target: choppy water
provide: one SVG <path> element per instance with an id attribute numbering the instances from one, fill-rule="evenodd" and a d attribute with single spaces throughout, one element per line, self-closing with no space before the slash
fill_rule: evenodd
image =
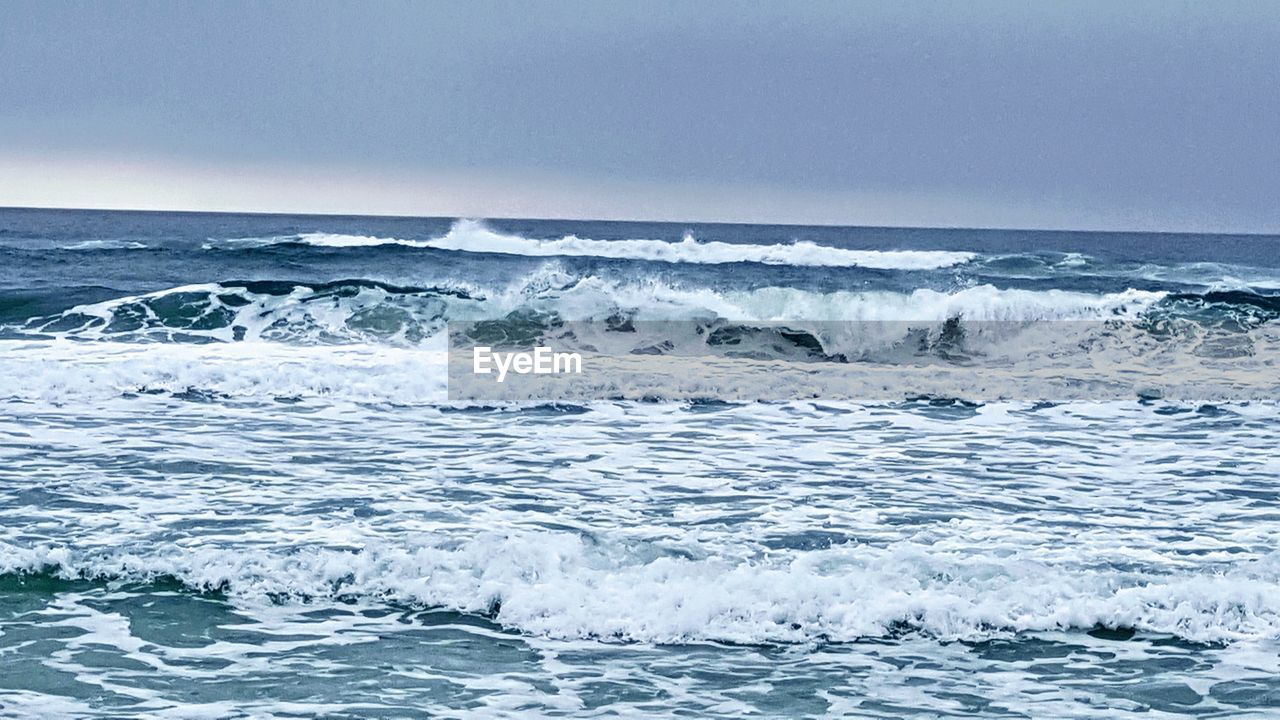
<path id="1" fill-rule="evenodd" d="M 872 229 L 67 212 L 0 210 L 0 715 L 23 717 L 434 717 L 672 715 L 707 717 L 1273 717 L 1280 712 L 1280 463 L 1273 355 L 1280 304 L 1280 238 Z M 516 403 L 487 408 L 448 400 L 442 356 L 447 321 L 494 320 L 547 330 L 562 320 L 681 320 L 724 330 L 777 321 L 911 321 L 923 326 L 1122 319 L 1129 331 L 1079 348 L 1109 358 L 1132 343 L 1202 343 L 1205 327 L 1231 335 L 1233 350 L 1191 353 L 1257 379 L 1250 392 L 1211 403 L 1131 397 L 1057 402 L 978 396 L 865 401 L 854 395 L 754 402 L 656 392 L 566 404 Z M 822 337 L 822 367 L 869 367 L 908 361 L 856 355 L 860 348 Z"/>

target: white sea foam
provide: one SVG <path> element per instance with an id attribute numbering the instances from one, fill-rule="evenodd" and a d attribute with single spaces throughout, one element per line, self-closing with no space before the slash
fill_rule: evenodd
<path id="1" fill-rule="evenodd" d="M 719 398 L 783 400 L 796 397 L 900 399 L 911 394 L 933 394 L 976 400 L 1130 397 L 1144 388 L 1181 379 L 1166 397 L 1250 399 L 1272 391 L 1260 364 L 1274 353 L 1275 333 L 1256 331 L 1247 349 L 1254 355 L 1229 366 L 1203 362 L 1196 354 L 1205 338 L 1187 334 L 1174 343 L 1162 343 L 1132 322 L 1110 328 L 1099 321 L 1135 319 L 1165 295 L 1133 290 L 1101 296 L 1061 291 L 1003 290 L 987 285 L 946 293 L 935 291 L 818 293 L 783 287 L 721 292 L 680 288 L 653 279 L 627 282 L 567 276 L 551 264 L 536 275 L 507 287 L 404 291 L 382 286 L 316 288 L 300 285 L 255 293 L 237 285 L 193 285 L 76 307 L 59 316 L 29 324 L 30 340 L 0 340 L 0 366 L 12 380 L 3 389 L 7 397 L 46 398 L 196 390 L 234 397 L 329 397 L 372 402 L 437 403 L 445 399 L 445 321 L 501 319 L 516 311 L 529 311 L 566 321 L 602 320 L 621 314 L 643 324 L 633 333 L 606 333 L 604 323 L 573 327 L 583 350 L 588 343 L 621 359 L 592 375 L 573 401 L 612 397 Z M 766 361 L 789 358 L 768 336 L 740 345 L 739 360 L 707 363 L 705 328 L 742 323 L 764 327 L 778 322 L 816 338 L 826 353 L 863 361 L 856 364 L 784 367 Z M 979 378 L 964 368 L 918 364 L 915 331 L 935 332 L 951 317 L 967 323 L 967 348 L 1005 369 Z M 674 357 L 664 360 L 628 354 L 635 348 L 667 343 Z M 538 389 L 521 387 L 505 398 L 514 403 L 539 402 Z M 1066 325 L 1053 321 L 1093 321 Z"/>
<path id="2" fill-rule="evenodd" d="M 1087 293 L 1057 290 L 1037 291 L 1014 289 L 1000 289 L 988 284 L 949 292 L 921 288 L 908 293 L 883 292 L 857 292 L 813 293 L 787 288 L 766 288 L 746 293 L 727 293 L 729 303 L 739 305 L 752 319 L 769 320 L 809 319 L 820 320 L 899 321 L 939 321 L 954 317 L 977 321 L 1033 321 L 1133 317 L 1165 297 L 1166 293 L 1134 290 L 1099 295 Z"/>
<path id="3" fill-rule="evenodd" d="M 620 311 L 635 311 L 634 318 L 642 320 L 683 320 L 713 317 L 734 321 L 940 321 L 955 317 L 977 321 L 1032 321 L 1134 317 L 1166 297 L 1166 293 L 1131 289 L 1116 293 L 1096 294 L 1058 290 L 1038 291 L 1000 288 L 987 284 L 946 292 L 922 288 L 907 293 L 887 291 L 851 291 L 819 292 L 787 287 L 767 287 L 750 290 L 718 290 L 680 286 L 652 277 L 624 282 L 593 277 L 577 278 L 566 274 L 552 263 L 529 279 L 498 290 L 470 286 L 469 291 L 486 302 L 479 309 L 499 316 L 523 306 L 553 311 L 564 320 L 598 320 Z"/>
<path id="4" fill-rule="evenodd" d="M 769 245 L 700 241 L 687 233 L 680 242 L 645 239 L 599 240 L 568 235 L 557 239 L 536 239 L 498 232 L 475 220 L 458 220 L 444 236 L 427 240 L 415 240 L 327 233 L 306 233 L 297 235 L 210 241 L 206 248 L 221 245 L 267 245 L 291 242 L 315 246 L 344 248 L 393 245 L 477 253 L 490 253 L 536 257 L 579 256 L 681 263 L 714 264 L 749 262 L 777 265 L 875 268 L 880 269 L 927 270 L 963 264 L 976 257 L 975 253 L 959 251 L 889 250 L 853 250 L 821 245 L 808 241 Z"/>
<path id="5" fill-rule="evenodd" d="M 816 640 L 849 641 L 913 629 L 944 639 L 981 639 L 1007 632 L 1126 627 L 1207 642 L 1280 638 L 1280 559 L 1276 555 L 1220 573 L 1194 571 L 1162 574 L 1061 565 L 1015 552 L 960 554 L 908 542 L 883 547 L 849 544 L 783 558 L 740 562 L 719 558 L 641 557 L 623 547 L 602 546 L 572 534 L 541 532 L 480 536 L 467 542 L 371 547 L 359 552 L 305 549 L 284 556 L 243 549 L 225 550 L 162 547 L 146 553 L 81 553 L 65 547 L 3 548 L 3 571 L 51 570 L 68 576 L 139 579 L 172 576 L 198 589 L 226 589 L 244 599 L 361 597 L 494 615 L 497 621 L 524 632 L 558 638 L 597 638 L 672 643 L 705 640 L 751 643 Z"/>
<path id="6" fill-rule="evenodd" d="M 586 356 L 578 384 L 567 387 L 510 381 L 499 386 L 488 376 L 469 375 L 470 357 L 455 353 L 453 373 L 443 334 L 412 348 L 376 344 L 294 345 L 266 342 L 196 343 L 81 342 L 65 340 L 0 341 L 0 399 L 60 403 L 156 393 L 213 400 L 316 399 L 431 406 L 450 403 L 450 396 L 464 404 L 525 406 L 554 402 L 592 403 L 607 398 L 687 400 L 713 398 L 729 401 L 785 401 L 812 396 L 829 400 L 896 401 L 919 395 L 956 398 L 977 402 L 1011 399 L 1033 402 L 1132 398 L 1155 391 L 1171 402 L 1257 401 L 1275 397 L 1280 382 L 1264 363 L 1276 350 L 1228 363 L 1208 363 L 1195 356 L 1196 345 L 1160 351 L 1118 333 L 1081 325 L 1079 338 L 1054 328 L 1003 344 L 997 338 L 986 348 L 988 364 L 976 366 L 915 362 L 801 363 L 693 354 L 666 356 L 629 355 Z M 858 336 L 823 340 L 853 346 L 883 345 L 883 338 Z M 1077 341 L 1094 343 L 1089 353 L 1063 356 L 1055 350 L 1075 348 Z"/>
<path id="7" fill-rule="evenodd" d="M 64 246 L 60 249 L 71 250 L 96 250 L 119 249 L 144 249 L 148 247 L 145 243 L 115 239 L 109 239 L 103 240 L 88 240 Z"/>
<path id="8" fill-rule="evenodd" d="M 233 398 L 320 397 L 358 401 L 420 403 L 438 403 L 446 400 L 445 351 L 442 337 L 423 347 L 407 348 L 365 344 L 296 346 L 273 343 L 232 343 L 224 344 L 75 342 L 69 341 L 0 341 L 0 375 L 8 379 L 0 388 L 0 398 L 62 402 L 72 398 L 110 398 L 126 393 L 160 392 L 178 394 L 196 392 Z"/>
<path id="9" fill-rule="evenodd" d="M 626 281 L 569 275 L 552 262 L 533 274 L 507 286 L 487 287 L 454 282 L 451 288 L 404 291 L 373 285 L 347 288 L 351 292 L 335 293 L 333 288 L 296 285 L 286 291 L 252 293 L 241 286 L 210 283 L 178 287 L 74 307 L 52 318 L 38 319 L 27 324 L 27 330 L 81 337 L 206 337 L 219 340 L 266 339 L 299 342 L 377 342 L 411 345 L 442 330 L 445 321 L 501 318 L 519 309 L 550 314 L 565 321 L 600 320 L 620 313 L 638 320 L 813 321 L 910 321 L 937 322 L 957 317 L 967 321 L 1018 322 L 1134 318 L 1166 297 L 1166 293 L 1135 290 L 1100 295 L 1058 290 L 1034 291 L 982 285 L 949 292 L 921 288 L 908 293 L 881 291 L 840 291 L 827 293 L 773 286 L 740 292 L 681 287 L 652 277 Z M 186 309 L 178 314 L 170 307 L 177 303 Z M 159 305 L 167 306 L 167 315 L 156 311 Z"/>
<path id="10" fill-rule="evenodd" d="M 452 705 L 509 701 L 513 716 L 618 706 L 615 678 L 641 691 L 634 714 L 672 706 L 703 716 L 727 715 L 720 698 L 746 697 L 751 712 L 798 715 L 767 701 L 771 684 L 822 681 L 851 703 L 866 698 L 938 714 L 951 712 L 958 687 L 1031 717 L 1093 717 L 1099 694 L 1146 677 L 1152 704 L 1184 681 L 1225 713 L 1264 702 L 1254 689 L 1273 679 L 1280 626 L 1280 535 L 1269 480 L 1280 471 L 1272 440 L 1275 404 L 1168 413 L 1133 402 L 1032 408 L 1016 403 L 969 408 L 891 407 L 826 402 L 718 407 L 609 402 L 571 411 L 457 412 L 382 404 L 305 402 L 294 405 L 89 396 L 3 404 L 0 456 L 17 489 L 0 508 L 0 574 L 41 570 L 68 576 L 140 581 L 175 578 L 190 588 L 221 588 L 227 597 L 115 582 L 63 583 L 4 576 L 30 609 L 7 625 L 39 639 L 14 649 L 15 656 L 135 699 L 134 715 L 181 703 L 171 714 L 359 714 L 408 702 L 453 717 Z M 316 707 L 275 706 L 276 688 L 313 679 L 313 688 L 370 668 L 370 656 L 386 667 L 374 673 L 407 689 L 388 697 L 385 683 L 335 698 L 315 689 Z M 229 682 L 261 692 L 263 705 L 201 705 Z M 1143 633 L 1225 642 L 1225 647 L 1192 646 Z M 1085 635 L 1097 625 L 1141 631 L 1128 642 L 1125 633 Z M 721 643 L 797 643 L 793 648 L 731 647 Z M 477 619 L 419 607 L 490 616 L 507 631 Z M 139 367 L 160 346 L 136 346 Z M 215 355 L 242 344 L 193 346 Z M 110 343 L 64 343 L 111 351 Z M 1008 638 L 991 644 L 936 642 Z M 486 703 L 475 716 L 502 715 Z"/>

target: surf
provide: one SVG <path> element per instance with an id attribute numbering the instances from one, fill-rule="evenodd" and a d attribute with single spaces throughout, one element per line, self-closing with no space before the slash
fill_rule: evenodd
<path id="1" fill-rule="evenodd" d="M 461 219 L 455 222 L 445 235 L 427 240 L 416 240 L 328 233 L 303 233 L 295 235 L 209 241 L 204 247 L 259 247 L 284 244 L 294 244 L 331 248 L 352 248 L 396 245 L 408 247 L 474 254 L 494 254 L 533 257 L 589 257 L 669 263 L 714 264 L 749 263 L 803 267 L 859 267 L 876 269 L 933 270 L 959 265 L 973 260 L 977 254 L 965 251 L 887 250 L 851 250 L 804 241 L 767 245 L 696 240 L 692 233 L 686 233 L 680 242 L 647 239 L 598 240 L 569 235 L 551 239 L 541 239 L 497 232 L 478 220 Z"/>

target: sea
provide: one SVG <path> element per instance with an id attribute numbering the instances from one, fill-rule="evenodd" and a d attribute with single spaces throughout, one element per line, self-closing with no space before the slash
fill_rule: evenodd
<path id="1" fill-rule="evenodd" d="M 886 718 L 1277 718 L 1280 707 L 1280 236 L 0 209 L 0 718 L 492 718 L 501 717 Z M 465 395 L 450 364 L 450 334 L 478 326 L 550 344 L 583 340 L 587 323 L 622 357 L 644 356 L 646 376 L 598 374 L 571 397 Z"/>

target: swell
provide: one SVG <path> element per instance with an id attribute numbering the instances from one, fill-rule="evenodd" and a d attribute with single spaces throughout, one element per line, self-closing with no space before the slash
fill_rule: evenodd
<path id="1" fill-rule="evenodd" d="M 852 543 L 780 557 L 738 560 L 678 555 L 610 544 L 563 532 L 526 532 L 416 545 L 377 544 L 358 550 L 308 548 L 282 554 L 242 548 L 197 548 L 161 545 L 142 551 L 78 551 L 67 547 L 5 548 L 2 571 L 8 578 L 31 573 L 67 579 L 155 582 L 172 578 L 192 591 L 224 593 L 243 602 L 313 602 L 317 600 L 362 600 L 438 608 L 485 616 L 509 628 L 538 636 L 666 643 L 717 641 L 741 643 L 846 642 L 915 632 L 942 640 L 981 640 L 1010 633 L 1107 628 L 1166 634 L 1197 642 L 1234 642 L 1280 638 L 1280 566 L 1275 555 L 1225 568 L 1162 572 L 1053 563 L 1019 555 L 956 554 L 905 541 L 881 547 Z"/>

